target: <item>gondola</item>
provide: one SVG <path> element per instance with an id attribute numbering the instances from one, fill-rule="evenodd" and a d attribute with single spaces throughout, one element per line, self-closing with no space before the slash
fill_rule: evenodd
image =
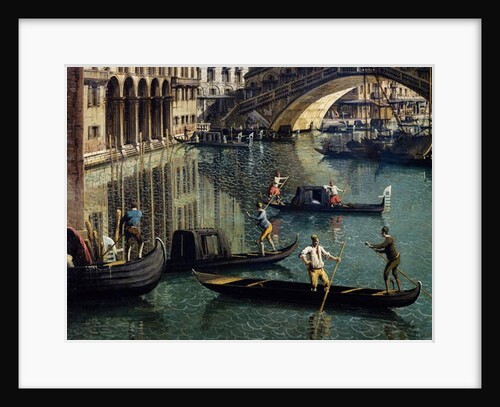
<path id="1" fill-rule="evenodd" d="M 170 257 L 167 261 L 166 266 L 166 272 L 182 272 L 189 271 L 193 268 L 204 270 L 219 269 L 223 268 L 227 269 L 233 267 L 274 263 L 284 259 L 290 255 L 296 248 L 298 244 L 298 233 L 295 237 L 294 242 L 287 246 L 275 251 L 266 251 L 264 257 L 257 251 L 234 254 L 230 252 L 229 244 L 222 230 L 209 228 L 207 229 L 194 229 L 178 230 L 174 232 L 172 240 L 172 245 Z"/>
<path id="2" fill-rule="evenodd" d="M 339 158 L 353 158 L 354 156 L 352 152 L 348 150 L 344 150 L 326 149 L 315 147 L 314 146 L 315 151 L 325 156 Z"/>
<path id="3" fill-rule="evenodd" d="M 245 142 L 241 141 L 242 142 L 228 140 L 227 142 L 219 141 L 187 141 L 183 144 L 198 146 L 196 147 L 203 147 L 205 146 L 223 148 L 248 148 L 253 144 L 249 142 Z"/>
<path id="4" fill-rule="evenodd" d="M 165 246 L 161 239 L 156 238 L 154 248 L 140 259 L 127 262 L 121 261 L 109 263 L 101 263 L 83 266 L 67 267 L 67 295 L 69 299 L 122 297 L 137 296 L 148 293 L 156 287 L 162 276 L 166 266 L 167 254 Z"/>
<path id="5" fill-rule="evenodd" d="M 365 203 L 343 203 L 340 205 L 330 205 L 328 191 L 322 186 L 301 186 L 297 188 L 294 198 L 289 203 L 283 200 L 279 203 L 272 200 L 266 200 L 266 205 L 273 208 L 284 211 L 306 211 L 336 213 L 352 213 L 375 214 L 381 214 L 390 205 L 391 185 L 385 188 L 382 197 L 382 202 L 373 204 Z"/>
<path id="6" fill-rule="evenodd" d="M 310 283 L 288 281 L 268 279 L 259 279 L 199 272 L 193 269 L 192 274 L 201 285 L 215 292 L 237 298 L 251 298 L 279 302 L 299 304 L 320 308 L 325 296 L 325 289 L 318 287 L 318 291 L 311 291 Z M 419 296 L 421 289 L 421 281 L 414 288 L 401 291 L 390 290 L 388 295 L 384 289 L 380 289 L 332 285 L 326 298 L 324 308 L 332 308 L 338 306 L 367 307 L 371 309 L 376 308 L 395 308 L 408 306 L 414 303 Z"/>
<path id="7" fill-rule="evenodd" d="M 199 131 L 201 132 L 195 132 L 189 139 L 185 140 L 176 139 L 184 144 L 197 146 L 198 147 L 202 147 L 206 146 L 210 147 L 231 148 L 248 148 L 252 146 L 253 142 L 253 137 L 246 137 L 245 141 L 241 135 L 240 135 L 233 138 L 223 134 L 220 132 L 209 131 L 211 132 Z"/>

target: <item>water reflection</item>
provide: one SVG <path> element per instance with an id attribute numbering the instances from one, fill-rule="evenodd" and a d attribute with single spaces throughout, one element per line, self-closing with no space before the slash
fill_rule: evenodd
<path id="1" fill-rule="evenodd" d="M 362 243 L 366 241 L 377 241 L 381 227 L 387 224 L 398 240 L 404 271 L 415 280 L 420 280 L 428 291 L 432 291 L 432 172 L 427 169 L 413 168 L 347 159 L 327 159 L 313 149 L 318 141 L 310 135 L 303 134 L 293 143 L 282 143 L 277 147 L 271 143 L 256 142 L 250 149 L 204 149 L 191 146 L 179 145 L 88 170 L 85 174 L 85 211 L 94 228 L 109 236 L 114 236 L 118 210 L 124 210 L 132 199 L 136 200 L 144 213 L 141 228 L 145 241 L 145 252 L 151 248 L 156 235 L 164 240 L 169 251 L 172 233 L 179 228 L 210 227 L 222 229 L 227 237 L 233 254 L 255 249 L 259 230 L 243 213 L 255 210 L 255 204 L 277 170 L 289 178 L 282 192 L 286 199 L 301 185 L 326 185 L 332 177 L 340 187 L 348 186 L 343 201 L 376 203 L 384 188 L 392 184 L 391 209 L 381 215 L 369 216 L 352 214 L 336 215 L 325 213 L 282 213 L 273 207 L 267 210 L 274 229 L 273 238 L 277 247 L 288 246 L 299 232 L 299 249 L 309 244 L 311 234 L 318 234 L 327 251 L 338 254 L 342 242 L 346 242 L 343 258 L 335 275 L 336 284 L 356 287 L 363 286 L 377 288 L 383 287 L 383 262 Z M 432 339 L 432 301 L 422 297 L 412 306 L 388 312 L 370 312 L 366 310 L 327 309 L 319 319 L 312 321 L 314 309 L 286 304 L 224 298 L 203 287 L 188 272 L 165 276 L 155 290 L 145 296 L 122 303 L 68 304 L 68 339 L 243 339 Z M 276 264 L 227 270 L 226 274 L 307 282 L 308 278 L 298 255 L 298 251 Z M 328 262 L 328 273 L 332 272 L 333 264 Z"/>
<path id="2" fill-rule="evenodd" d="M 309 339 L 315 340 L 322 339 L 330 339 L 330 326 L 333 320 L 333 317 L 322 313 L 316 312 L 309 317 L 310 333 Z"/>

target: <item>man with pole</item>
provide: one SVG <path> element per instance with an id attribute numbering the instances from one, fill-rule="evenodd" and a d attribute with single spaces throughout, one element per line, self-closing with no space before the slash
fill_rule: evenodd
<path id="1" fill-rule="evenodd" d="M 396 247 L 395 242 L 395 238 L 389 234 L 389 229 L 387 226 L 383 226 L 381 230 L 381 234 L 384 239 L 383 243 L 375 244 L 371 244 L 368 242 L 364 242 L 368 247 L 374 249 L 375 251 L 380 253 L 385 252 L 387 258 L 387 262 L 384 269 L 384 278 L 386 289 L 386 295 L 390 294 L 389 293 L 389 275 L 391 272 L 395 279 L 398 287 L 398 291 L 401 291 L 401 287 L 400 280 L 398 276 L 398 267 L 400 263 L 400 254 Z"/>
<path id="2" fill-rule="evenodd" d="M 329 287 L 329 280 L 328 275 L 324 269 L 323 256 L 327 259 L 336 261 L 338 263 L 342 261 L 340 256 L 335 256 L 326 251 L 324 247 L 319 244 L 319 237 L 314 234 L 311 237 L 312 244 L 306 247 L 300 252 L 299 257 L 307 267 L 307 272 L 308 272 L 311 284 L 311 291 L 317 291 L 318 281 L 320 278 L 326 292 Z"/>
<path id="3" fill-rule="evenodd" d="M 278 204 L 282 204 L 281 197 L 281 190 L 288 179 L 290 177 L 281 177 L 280 171 L 276 171 L 276 174 L 273 181 L 268 190 L 269 201 L 266 207 L 271 203 L 274 198 Z"/>

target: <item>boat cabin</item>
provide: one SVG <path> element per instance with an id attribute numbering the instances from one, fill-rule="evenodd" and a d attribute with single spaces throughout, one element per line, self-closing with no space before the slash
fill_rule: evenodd
<path id="1" fill-rule="evenodd" d="M 199 261 L 228 258 L 231 255 L 228 241 L 222 230 L 210 228 L 200 229 L 176 230 L 173 235 L 172 240 L 170 260 L 179 262 L 186 261 Z"/>
<path id="2" fill-rule="evenodd" d="M 311 205 L 316 204 L 322 206 L 330 206 L 329 201 L 329 197 L 330 193 L 322 186 L 298 186 L 295 195 L 292 199 L 291 204 L 296 206 Z"/>
<path id="3" fill-rule="evenodd" d="M 282 136 L 290 136 L 292 133 L 292 126 L 290 125 L 280 125 L 280 126 L 277 132 L 277 135 Z"/>

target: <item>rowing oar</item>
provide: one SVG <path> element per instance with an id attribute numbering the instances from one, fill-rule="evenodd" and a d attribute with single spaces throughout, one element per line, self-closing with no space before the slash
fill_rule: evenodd
<path id="1" fill-rule="evenodd" d="M 104 259 L 104 257 L 118 242 L 124 235 L 126 233 L 122 233 L 116 241 L 102 254 L 101 259 Z"/>
<path id="2" fill-rule="evenodd" d="M 264 210 L 266 210 L 268 206 L 269 206 L 273 199 L 276 195 L 276 191 L 271 197 L 269 200 L 269 202 L 267 204 L 264 208 Z M 289 178 L 288 176 L 280 187 L 278 189 L 281 193 L 281 190 L 286 182 Z"/>
<path id="3" fill-rule="evenodd" d="M 410 281 L 417 286 L 418 286 L 418 282 L 417 282 L 404 273 L 401 269 L 397 268 L 397 271 L 400 273 Z M 385 261 L 387 262 L 388 260 L 380 253 L 374 250 L 375 253 Z M 430 298 L 432 298 L 431 294 L 426 291 L 425 289 L 421 288 L 422 292 L 428 296 Z M 366 245 L 366 242 L 365 243 Z"/>
<path id="4" fill-rule="evenodd" d="M 348 184 L 347 184 L 343 191 L 343 192 L 340 198 L 341 202 L 342 202 L 344 195 L 349 186 Z"/>
<path id="5" fill-rule="evenodd" d="M 326 291 L 324 296 L 323 301 L 319 310 L 320 315 L 323 311 L 324 306 L 331 286 L 333 282 L 333 279 L 338 267 L 339 263 L 340 262 L 336 262 L 336 264 L 330 280 L 330 282 L 326 289 Z M 340 260 L 346 243 L 346 241 L 344 241 L 338 256 Z"/>

